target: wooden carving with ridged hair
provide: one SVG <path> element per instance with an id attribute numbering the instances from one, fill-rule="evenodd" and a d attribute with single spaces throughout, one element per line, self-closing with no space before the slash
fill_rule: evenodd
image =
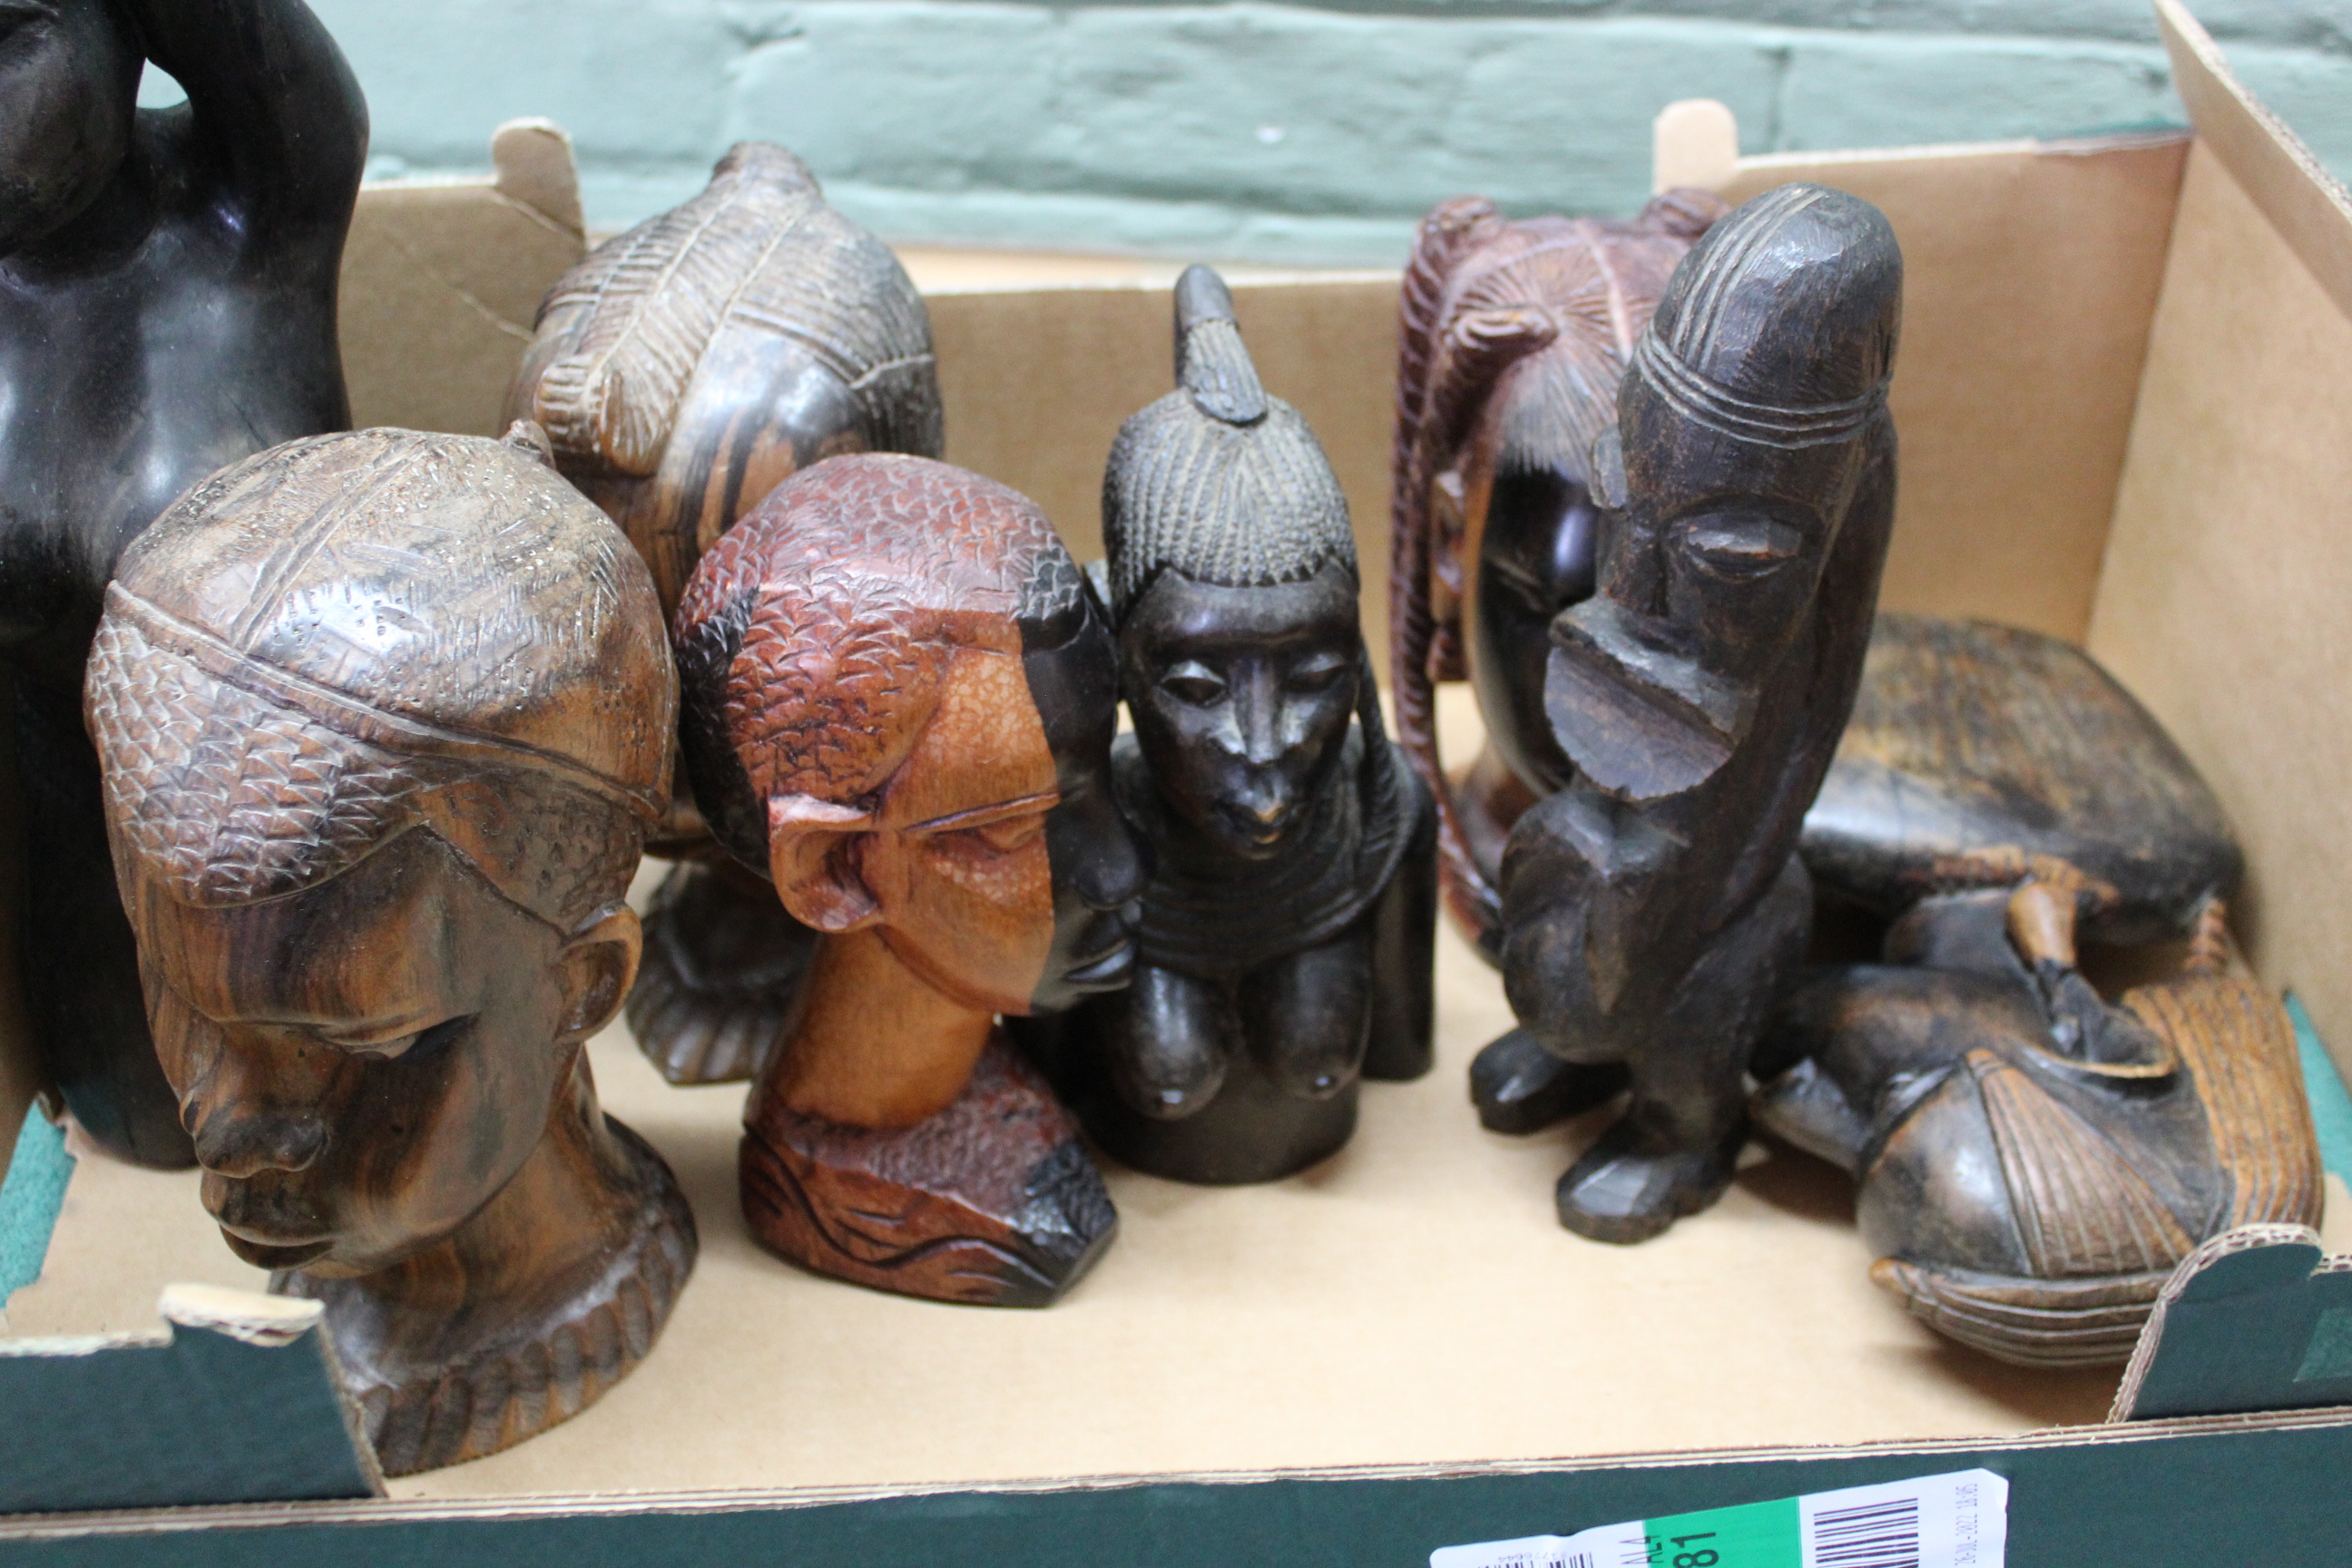
<path id="1" fill-rule="evenodd" d="M 617 529 L 553 472 L 535 426 L 504 441 L 381 429 L 289 444 L 222 471 L 181 500 L 124 557 L 88 668 L 86 718 L 100 750 L 116 871 L 132 921 L 158 1053 L 204 1170 L 203 1200 L 240 1258 L 273 1270 L 272 1289 L 323 1300 L 327 1328 L 386 1474 L 404 1474 L 494 1453 L 578 1413 L 649 1352 L 697 1256 L 694 1218 L 668 1168 L 646 1143 L 599 1110 L 583 1043 L 619 1013 L 641 951 L 638 922 L 625 900 L 645 836 L 663 809 L 677 687 L 650 576 Z"/>
<path id="2" fill-rule="evenodd" d="M 2173 1268 L 2206 1241 L 2242 1224 L 2317 1224 L 2323 1203 L 2321 1169 L 2291 1022 L 2279 1003 L 2231 954 L 2220 900 L 2206 900 L 2176 971 L 2106 1003 L 2078 970 L 2076 924 L 2118 905 L 2118 891 L 2063 862 L 2016 852 L 1948 865 L 1946 888 L 1918 902 L 1890 931 L 1885 963 L 1822 972 L 1790 998 L 1759 1056 L 1757 1116 L 1767 1127 L 1856 1175 L 1862 1235 L 1877 1258 L 1871 1276 L 1936 1331 L 2010 1362 L 2054 1365 L 2124 1361 Z"/>
<path id="3" fill-rule="evenodd" d="M 745 1217 L 765 1245 L 815 1271 L 901 1293 L 979 1304 L 1042 1307 L 1067 1290 L 1111 1241 L 1117 1216 L 1073 1121 L 1005 1038 L 998 1018 L 1060 1009 L 1128 982 L 1142 867 L 1113 796 L 1108 764 L 1118 704 L 1113 650 L 1103 610 L 1040 511 L 1024 497 L 975 475 L 921 458 L 870 455 L 831 458 L 785 482 L 702 558 L 676 618 L 685 759 L 713 833 L 799 920 L 823 933 L 794 1017 L 761 1070 L 746 1109 L 740 1177 Z"/>
<path id="4" fill-rule="evenodd" d="M 1391 684 L 1400 741 L 1439 806 L 1442 889 L 1454 919 L 1491 961 L 1499 944 L 1497 878 L 1504 842 L 1517 816 L 1532 801 L 1564 786 L 1574 773 L 1544 721 L 1541 678 L 1551 616 L 1594 592 L 1596 536 L 1590 463 L 1594 442 L 1615 423 L 1617 389 L 1632 350 L 1676 264 L 1725 206 L 1707 192 L 1678 189 L 1655 199 L 1632 222 L 1548 216 L 1507 221 L 1486 198 L 1460 197 L 1439 205 L 1421 225 L 1402 289 L 1396 427 L 1392 453 Z M 1474 682 L 1488 734 L 1487 747 L 1459 780 L 1446 776 L 1434 730 L 1434 685 L 1465 679 Z"/>
<path id="5" fill-rule="evenodd" d="M 700 554 L 782 479 L 828 457 L 870 450 L 940 456 L 944 426 L 927 310 L 889 247 L 829 206 L 807 165 L 782 146 L 748 141 L 729 151 L 702 194 L 596 248 L 551 291 L 509 401 L 511 418 L 536 420 L 549 431 L 559 468 L 620 524 L 651 567 L 666 616 L 672 615 Z M 711 843 L 683 786 L 650 850 L 681 861 L 661 885 L 647 918 L 646 961 L 628 1005 L 629 1021 L 643 1047 L 673 1083 L 747 1079 L 783 1024 L 815 939 Z"/>

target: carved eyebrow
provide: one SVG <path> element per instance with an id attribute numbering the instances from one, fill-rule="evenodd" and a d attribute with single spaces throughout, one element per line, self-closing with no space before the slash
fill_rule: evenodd
<path id="1" fill-rule="evenodd" d="M 908 835 L 924 836 L 943 832 L 974 829 L 1014 817 L 1049 809 L 1060 803 L 1059 791 L 1048 791 L 1000 803 L 971 808 L 915 824 L 902 830 Z"/>

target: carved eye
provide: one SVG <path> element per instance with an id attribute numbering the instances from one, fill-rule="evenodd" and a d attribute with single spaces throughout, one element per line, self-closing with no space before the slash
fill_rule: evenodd
<path id="1" fill-rule="evenodd" d="M 1729 512 L 1703 515 L 1684 524 L 1684 544 L 1695 563 L 1713 575 L 1734 580 L 1759 576 L 1795 558 L 1805 544 L 1802 533 L 1792 525 L 1754 513 Z"/>
<path id="2" fill-rule="evenodd" d="M 1034 814 L 1003 820 L 967 830 L 961 837 L 993 854 L 1003 855 L 1013 853 L 1035 841 L 1043 832 L 1045 819 L 1044 814 Z"/>
<path id="3" fill-rule="evenodd" d="M 1314 694 L 1329 690 L 1344 678 L 1349 667 L 1348 661 L 1329 654 L 1315 655 L 1287 671 L 1286 685 L 1294 691 L 1305 694 Z"/>
<path id="4" fill-rule="evenodd" d="M 473 1015 L 449 1019 L 421 1030 L 384 1039 L 331 1037 L 330 1043 L 345 1055 L 393 1061 L 412 1056 L 425 1058 L 460 1036 L 474 1021 Z"/>
<path id="5" fill-rule="evenodd" d="M 1212 706 L 1224 699 L 1227 689 L 1226 682 L 1214 672 L 1197 661 L 1187 660 L 1172 668 L 1159 681 L 1160 688 L 1181 701 L 1198 707 Z"/>

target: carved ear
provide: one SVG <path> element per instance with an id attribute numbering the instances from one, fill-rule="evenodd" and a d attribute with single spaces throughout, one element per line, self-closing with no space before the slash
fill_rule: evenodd
<path id="1" fill-rule="evenodd" d="M 873 814 L 801 795 L 772 796 L 768 803 L 770 872 L 782 903 L 795 919 L 820 931 L 843 935 L 876 923 L 881 919 L 878 902 L 865 879 L 858 852 L 860 840 L 874 829 Z"/>
<path id="2" fill-rule="evenodd" d="M 614 906 L 580 930 L 567 942 L 559 959 L 566 975 L 568 996 L 558 1039 L 568 1042 L 583 1040 L 601 1030 L 618 1015 L 633 984 L 642 950 L 642 930 L 636 914 L 625 906 Z"/>

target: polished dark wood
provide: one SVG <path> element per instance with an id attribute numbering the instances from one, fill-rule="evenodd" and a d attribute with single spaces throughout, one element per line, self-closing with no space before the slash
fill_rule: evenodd
<path id="1" fill-rule="evenodd" d="M 135 944 L 109 867 L 97 759 L 80 723 L 81 680 L 106 584 L 125 545 L 185 489 L 215 469 L 278 441 L 344 427 L 350 418 L 336 335 L 336 279 L 366 152 L 366 111 L 357 84 L 334 44 L 301 0 L 47 0 L 0 5 L 0 646 L 9 664 L 25 804 L 21 936 L 30 1033 L 76 1121 L 109 1152 L 150 1165 L 184 1167 L 193 1158 L 139 1005 Z M 134 104 L 143 62 L 151 61 L 184 86 L 186 105 L 142 112 Z"/>
<path id="2" fill-rule="evenodd" d="M 1574 776 L 1544 714 L 1542 681 L 1552 617 L 1595 592 L 1599 532 L 1591 468 L 1593 445 L 1614 424 L 1623 368 L 1674 268 L 1725 205 L 1708 192 L 1679 189 L 1659 197 L 1631 222 L 1549 216 L 1508 221 L 1484 197 L 1443 203 L 1421 226 L 1402 284 L 1391 509 L 1391 662 L 1399 738 L 1440 807 L 1443 885 L 1450 911 L 1490 961 L 1500 942 L 1496 883 L 1504 843 L 1519 813 Z M 1433 704 L 1436 682 L 1468 679 L 1475 686 L 1487 743 L 1464 775 L 1449 779 L 1438 747 Z"/>
<path id="3" fill-rule="evenodd" d="M 704 554 L 673 627 L 683 690 L 682 747 L 698 802 L 719 841 L 746 867 L 767 876 L 793 917 L 822 933 L 791 1022 L 754 1080 L 741 1158 L 742 1204 L 752 1231 L 772 1249 L 818 1272 L 919 1296 L 999 1305 L 1044 1305 L 1066 1291 L 1110 1242 L 1117 1219 L 1100 1177 L 1042 1079 L 991 1055 L 1001 1016 L 1055 1011 L 1130 979 L 1143 868 L 1114 800 L 1108 764 L 1117 702 L 1113 646 L 1101 606 L 1035 505 L 1002 486 L 926 458 L 859 454 L 828 459 L 788 479 Z"/>
<path id="4" fill-rule="evenodd" d="M 1756 1116 L 1766 1128 L 1852 1173 L 1874 1279 L 1937 1331 L 2005 1360 L 2044 1366 L 2123 1361 L 2174 1268 L 2209 1239 L 2243 1224 L 2317 1225 L 2323 1205 L 2321 1167 L 2291 1023 L 2277 998 L 2231 960 L 2220 900 L 2206 900 L 2185 952 L 2162 976 L 2107 1002 L 2080 971 L 2076 935 L 2122 902 L 2117 889 L 2060 860 L 1997 853 L 1948 862 L 1943 882 L 1892 926 L 1883 963 L 1821 970 L 1789 1000 L 1759 1054 Z"/>
<path id="5" fill-rule="evenodd" d="M 617 529 L 554 473 L 535 426 L 505 442 L 381 429 L 289 444 L 223 470 L 178 502 L 127 552 L 98 633 L 88 679 L 87 722 L 100 752 L 115 867 L 133 922 L 157 1052 L 204 1170 L 203 1199 L 239 1257 L 273 1271 L 273 1289 L 324 1300 L 329 1331 L 387 1474 L 401 1474 L 492 1453 L 578 1413 L 647 1353 L 696 1256 L 695 1222 L 672 1174 L 647 1145 L 599 1110 L 583 1045 L 619 1013 L 641 952 L 638 921 L 625 901 L 645 833 L 662 815 L 677 688 L 651 578 Z"/>
<path id="6" fill-rule="evenodd" d="M 888 247 L 827 205 L 817 180 L 799 158 L 775 144 L 744 142 L 727 153 L 704 193 L 597 247 L 551 291 L 509 398 L 509 417 L 536 420 L 550 431 L 560 468 L 621 525 L 652 568 L 666 614 L 671 615 L 701 553 L 782 480 L 826 457 L 871 450 L 940 456 L 944 425 L 927 310 Z M 770 896 L 729 875 L 680 779 L 669 817 L 649 848 L 678 861 L 648 913 L 646 958 L 627 1014 L 638 1041 L 673 1083 L 748 1079 L 774 1039 L 816 941 Z"/>
<path id="7" fill-rule="evenodd" d="M 1177 390 L 1128 420 L 1114 445 L 1104 486 L 1105 574 L 1134 733 L 1119 740 L 1112 764 L 1123 812 L 1152 847 L 1156 870 L 1143 898 L 1140 963 L 1132 988 L 1090 1000 L 1037 1046 L 1097 1142 L 1121 1161 L 1158 1174 L 1202 1183 L 1246 1183 L 1282 1177 L 1334 1153 L 1354 1131 L 1360 1077 L 1416 1078 L 1432 1063 L 1434 811 L 1385 731 L 1360 625 L 1358 565 L 1346 502 L 1324 452 L 1299 413 L 1262 388 L 1218 275 L 1195 266 L 1174 289 Z"/>
<path id="8" fill-rule="evenodd" d="M 2105 944 L 2139 944 L 2182 937 L 2211 899 L 2232 896 L 2243 873 L 2242 855 L 2213 793 L 2158 722 L 2085 652 L 2056 638 L 2019 628 L 1916 615 L 1883 614 L 1874 628 L 1853 715 L 1805 826 L 1801 849 L 1820 889 L 1890 920 L 1943 881 L 1953 864 L 1990 852 L 2061 859 L 2116 890 L 2085 915 L 2084 938 Z"/>
<path id="9" fill-rule="evenodd" d="M 1559 1181 L 1561 1223 L 1593 1239 L 1635 1242 L 1713 1203 L 1727 1184 L 1746 1131 L 1745 1075 L 1753 1047 L 1807 948 L 1812 892 L 1795 850 L 1800 828 L 1852 710 L 1893 520 L 1896 446 L 1885 403 L 1901 311 L 1901 255 L 1885 216 L 1858 197 L 1801 183 L 1760 195 L 1716 224 L 1676 268 L 1619 388 L 1617 427 L 1594 443 L 1598 593 L 1553 617 L 1544 672 L 1544 718 L 1573 778 L 1528 809 L 1511 831 L 1502 865 L 1501 961 L 1507 993 L 1524 1030 L 1496 1042 L 1473 1080 L 1490 1126 L 1524 1121 L 1528 1100 L 1567 1110 L 1627 1091 L 1626 1108 Z"/>

